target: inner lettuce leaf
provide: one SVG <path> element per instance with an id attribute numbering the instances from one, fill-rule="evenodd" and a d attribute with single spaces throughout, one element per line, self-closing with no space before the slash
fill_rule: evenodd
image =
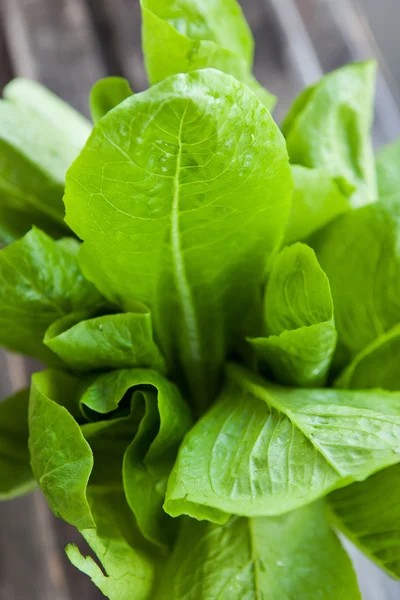
<path id="1" fill-rule="evenodd" d="M 254 44 L 251 32 L 236 0 L 141 0 L 143 49 L 146 68 L 150 83 L 155 84 L 176 73 L 186 73 L 200 69 L 214 68 L 232 76 L 248 86 L 268 109 L 272 110 L 276 100 L 274 96 L 265 90 L 252 75 L 253 49 Z"/>
<path id="2" fill-rule="evenodd" d="M 48 327 L 55 321 L 62 317 L 78 310 L 85 310 L 91 314 L 107 303 L 94 286 L 84 278 L 80 269 L 77 256 L 79 245 L 76 239 L 68 238 L 56 241 L 38 229 L 34 228 L 21 239 L 8 246 L 0 251 L 0 276 L 2 283 L 0 290 L 0 344 L 8 349 L 34 357 L 50 365 L 61 365 L 61 362 L 42 341 Z"/>
<path id="3" fill-rule="evenodd" d="M 265 327 L 268 337 L 248 338 L 263 371 L 282 384 L 304 387 L 318 387 L 326 383 L 327 375 L 336 345 L 337 336 L 334 324 L 333 305 L 328 279 L 319 265 L 313 250 L 304 244 L 298 243 L 282 250 L 275 260 L 270 274 L 264 301 L 264 315 Z"/>
<path id="4" fill-rule="evenodd" d="M 310 88 L 306 89 L 294 103 L 282 125 L 282 130 L 286 138 L 288 151 L 292 163 L 310 168 L 325 168 L 336 181 L 344 195 L 348 196 L 353 207 L 358 207 L 376 201 L 377 195 L 376 170 L 371 138 L 375 89 L 376 65 L 374 61 L 350 64 L 328 74 L 319 82 Z"/>
<path id="5" fill-rule="evenodd" d="M 338 350 L 335 361 L 337 369 L 345 366 L 360 352 L 378 338 L 388 332 L 400 322 L 400 204 L 397 196 L 385 199 L 341 216 L 315 235 L 310 242 L 315 249 L 319 262 L 329 279 L 335 310 L 335 322 L 338 333 Z"/>
<path id="6" fill-rule="evenodd" d="M 96 123 L 106 114 L 125 99 L 133 95 L 133 92 L 128 81 L 122 77 L 111 76 L 102 79 L 96 82 L 91 89 L 89 102 L 90 104 L 91 115 L 94 123 Z"/>
<path id="7" fill-rule="evenodd" d="M 72 314 L 55 321 L 47 330 L 43 342 L 67 365 L 74 371 L 92 371 L 102 369 L 117 369 L 142 367 L 151 368 L 164 373 L 166 369 L 165 361 L 153 338 L 153 330 L 150 312 L 144 307 L 138 307 L 134 312 L 123 313 L 106 315 L 88 319 L 79 314 Z"/>
<path id="8" fill-rule="evenodd" d="M 225 355 L 243 334 L 243 323 L 254 314 L 266 268 L 281 242 L 290 209 L 292 178 L 283 137 L 266 109 L 248 89 L 230 76 L 209 69 L 171 77 L 147 91 L 129 98 L 105 116 L 96 126 L 84 150 L 68 172 L 65 199 L 68 224 L 84 242 L 80 258 L 85 274 L 110 299 L 128 311 L 137 300 L 149 307 L 153 318 L 155 337 L 173 375 L 202 408 L 212 401 Z"/>
<path id="9" fill-rule="evenodd" d="M 64 208 L 62 200 L 65 182 L 65 173 L 85 143 L 91 131 L 90 123 L 70 107 L 38 83 L 25 79 L 18 78 L 9 83 L 3 90 L 4 99 L 0 101 L 0 151 L 2 159 L 0 170 L 0 242 L 7 245 L 23 236 L 34 224 L 57 238 L 69 233 L 64 220 Z"/>
<path id="10" fill-rule="evenodd" d="M 191 424 L 191 416 L 176 387 L 157 372 L 144 369 L 114 371 L 88 379 L 86 385 L 79 388 L 80 380 L 56 371 L 45 371 L 33 376 L 30 403 L 30 449 L 34 474 L 54 513 L 81 530 L 96 528 L 88 495 L 88 491 L 97 498 L 106 493 L 118 491 L 129 505 L 135 517 L 141 536 L 160 546 L 169 546 L 177 525 L 162 510 L 168 476 L 174 462 L 179 444 Z M 85 422 L 83 405 L 91 411 L 92 422 Z"/>
<path id="11" fill-rule="evenodd" d="M 13 498 L 24 494 L 36 487 L 30 464 L 30 459 L 28 447 L 28 411 L 29 389 L 24 389 L 9 397 L 0 401 L 0 500 Z"/>
<path id="12" fill-rule="evenodd" d="M 161 578 L 154 600 L 176 600 L 184 598 L 188 600 L 223 600 L 259 598 L 265 600 L 307 600 L 319 598 L 332 598 L 343 600 L 361 600 L 351 562 L 336 536 L 330 529 L 325 518 L 323 507 L 320 503 L 315 503 L 275 518 L 256 518 L 250 519 L 234 517 L 226 525 L 217 525 L 185 518 L 177 544 Z"/>
<path id="13" fill-rule="evenodd" d="M 273 385 L 239 366 L 228 367 L 226 384 L 216 402 L 185 437 L 169 480 L 164 509 L 173 516 L 188 515 L 199 520 L 205 519 L 218 523 L 226 523 L 231 513 L 244 516 L 275 516 L 305 505 L 335 489 L 356 481 L 362 481 L 375 472 L 400 461 L 400 394 L 378 390 L 361 392 L 324 389 L 291 389 Z"/>

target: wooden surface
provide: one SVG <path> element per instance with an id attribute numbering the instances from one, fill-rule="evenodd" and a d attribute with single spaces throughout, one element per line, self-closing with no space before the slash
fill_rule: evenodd
<path id="1" fill-rule="evenodd" d="M 12 76 L 23 75 L 39 80 L 86 115 L 88 111 L 87 97 L 91 86 L 97 79 L 110 74 L 127 76 L 136 92 L 147 87 L 140 47 L 140 12 L 137 0 L 0 0 L 0 89 Z M 275 115 L 279 121 L 302 86 L 314 83 L 322 73 L 354 59 L 363 59 L 379 55 L 365 20 L 361 18 L 351 0 L 243 0 L 242 4 L 256 39 L 255 74 L 262 83 L 280 98 Z M 95 600 L 103 597 L 86 578 L 70 566 L 63 552 L 66 543 L 79 540 L 78 533 L 50 514 L 39 492 L 28 497 L 0 504 L 0 600 Z M 377 116 L 373 139 L 378 145 L 400 135 L 400 115 L 389 84 L 390 75 L 382 64 L 377 97 Z M 364 600 L 399 600 L 400 586 L 390 580 L 358 554 L 352 551 L 362 588 Z M 0 356 L 0 393 L 2 397 L 27 384 L 33 364 L 16 357 L 7 357 L 3 352 Z"/>

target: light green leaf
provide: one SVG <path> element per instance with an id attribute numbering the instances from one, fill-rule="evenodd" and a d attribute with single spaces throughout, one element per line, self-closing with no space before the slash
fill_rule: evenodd
<path id="1" fill-rule="evenodd" d="M 348 198 L 341 193 L 338 186 L 325 169 L 311 169 L 300 166 L 292 165 L 292 171 L 294 182 L 294 188 L 290 218 L 285 234 L 285 244 L 306 240 L 311 234 L 324 226 L 340 214 L 347 212 L 351 208 Z"/>
<path id="2" fill-rule="evenodd" d="M 209 411 L 186 436 L 169 480 L 164 509 L 174 517 L 183 514 L 220 523 L 226 521 L 230 513 L 246 516 L 264 516 L 281 514 L 304 505 L 326 494 L 333 489 L 356 480 L 363 480 L 376 471 L 398 462 L 400 458 L 400 395 L 379 390 L 363 392 L 291 389 L 274 386 L 239 367 L 231 365 L 228 370 L 226 384 L 219 398 Z"/>
<path id="3" fill-rule="evenodd" d="M 28 445 L 28 412 L 29 390 L 25 389 L 6 399 L 0 401 L 0 499 L 7 499 L 22 495 L 32 490 L 35 486 L 35 482 L 30 464 Z"/>
<path id="4" fill-rule="evenodd" d="M 141 0 L 143 27 L 143 48 L 146 68 L 151 85 L 157 83 L 174 74 L 191 72 L 199 69 L 214 68 L 234 77 L 252 89 L 259 99 L 271 111 L 276 101 L 274 96 L 265 90 L 251 74 L 253 49 L 253 42 L 251 33 L 236 0 L 160 0 Z"/>
<path id="5" fill-rule="evenodd" d="M 176 457 L 178 447 L 184 435 L 191 425 L 191 416 L 176 387 L 154 371 L 137 369 L 112 372 L 99 377 L 88 389 L 82 397 L 82 403 L 92 410 L 102 414 L 115 410 L 123 398 L 132 397 L 131 416 L 126 418 L 89 424 L 83 427 L 84 433 L 101 465 L 100 480 L 96 485 L 112 484 L 123 467 L 123 482 L 128 503 L 136 517 L 140 530 L 146 538 L 155 543 L 167 545 L 175 526 L 162 510 L 168 477 Z M 114 466 L 120 463 L 120 470 Z M 117 457 L 111 461 L 110 456 Z"/>
<path id="6" fill-rule="evenodd" d="M 35 478 L 42 490 L 53 512 L 58 516 L 80 529 L 93 528 L 95 526 L 86 495 L 86 489 L 93 465 L 93 457 L 90 447 L 84 438 L 78 424 L 65 407 L 59 404 L 51 398 L 55 386 L 54 380 L 47 371 L 33 375 L 29 406 L 29 445 L 32 467 Z M 64 391 L 66 398 L 71 393 L 67 386 Z"/>
<path id="7" fill-rule="evenodd" d="M 11 102 L 30 109 L 54 127 L 63 143 L 68 142 L 71 148 L 62 149 L 63 152 L 70 151 L 72 160 L 75 158 L 86 142 L 90 134 L 92 128 L 90 122 L 72 107 L 45 87 L 35 81 L 19 77 L 14 79 L 6 85 L 3 91 L 4 98 Z"/>
<path id="8" fill-rule="evenodd" d="M 74 240 L 61 240 L 56 242 L 35 227 L 23 237 L 0 252 L 0 276 L 2 283 L 0 290 L 0 343 L 8 349 L 30 355 L 50 364 L 60 364 L 59 360 L 42 342 L 46 330 L 55 320 L 77 310 L 95 311 L 104 301 L 99 293 L 92 284 L 84 279 L 78 264 L 77 255 L 79 244 Z"/>
<path id="9" fill-rule="evenodd" d="M 249 338 L 250 343 L 262 368 L 280 382 L 289 385 L 310 387 L 324 385 L 336 343 L 336 333 L 333 316 L 333 306 L 328 279 L 320 267 L 313 250 L 304 244 L 298 243 L 284 249 L 275 260 L 270 276 L 265 297 L 265 325 L 270 337 Z"/>
<path id="10" fill-rule="evenodd" d="M 51 325 L 47 331 L 44 340 L 45 344 L 69 366 L 76 371 L 96 370 L 106 368 L 112 369 L 142 367 L 153 368 L 161 372 L 165 372 L 165 361 L 154 341 L 151 315 L 149 311 L 143 307 L 139 313 L 140 307 L 136 312 L 107 315 L 81 321 L 78 314 L 75 319 L 68 317 L 62 318 Z"/>
<path id="11" fill-rule="evenodd" d="M 225 525 L 220 526 L 185 518 L 179 538 L 159 585 L 155 600 L 176 600 L 184 598 L 188 600 L 231 600 L 235 599 L 246 600 L 308 600 L 320 598 L 326 600 L 360 600 L 360 595 L 351 562 L 334 533 L 330 529 L 325 518 L 322 505 L 318 503 L 310 505 L 277 518 L 257 518 L 253 519 L 235 518 Z"/>
<path id="12" fill-rule="evenodd" d="M 150 547 L 140 534 L 123 493 L 122 470 L 123 453 L 135 434 L 138 415 L 121 416 L 104 421 L 79 426 L 67 409 L 57 403 L 64 398 L 75 397 L 77 389 L 69 385 L 66 374 L 46 371 L 33 376 L 30 403 L 30 449 L 34 473 L 53 511 L 80 530 L 102 564 L 106 574 L 89 558 L 83 559 L 76 548 L 68 550 L 72 562 L 89 574 L 104 593 L 113 600 L 129 600 L 133 597 L 144 600 L 148 598 L 153 584 L 154 559 Z"/>
<path id="13" fill-rule="evenodd" d="M 311 168 L 325 168 L 336 181 L 345 195 L 349 195 L 352 206 L 356 207 L 375 201 L 377 193 L 375 163 L 370 136 L 373 114 L 376 66 L 374 61 L 350 64 L 327 75 L 316 85 L 306 90 L 294 104 L 282 126 L 282 130 L 286 138 L 289 153 L 292 163 Z"/>
<path id="14" fill-rule="evenodd" d="M 396 140 L 396 141 L 384 147 L 378 154 L 376 159 L 377 175 L 378 189 L 379 197 L 382 198 L 386 196 L 399 195 L 400 191 L 400 140 Z"/>
<path id="15" fill-rule="evenodd" d="M 328 500 L 333 513 L 334 524 L 356 545 L 372 560 L 394 577 L 400 579 L 400 466 L 396 465 L 375 474 L 364 482 L 354 484 L 329 495 Z"/>
<path id="16" fill-rule="evenodd" d="M 96 82 L 93 86 L 90 93 L 90 108 L 93 122 L 96 123 L 106 114 L 112 109 L 124 100 L 134 94 L 128 82 L 125 78 L 119 77 L 107 77 Z"/>
<path id="17" fill-rule="evenodd" d="M 62 201 L 64 186 L 65 172 L 80 151 L 90 132 L 90 124 L 72 109 L 38 84 L 25 79 L 18 79 L 11 82 L 4 90 L 4 100 L 0 100 L 0 152 L 2 157 L 0 169 L 0 240 L 4 243 L 9 243 L 22 236 L 34 225 L 41 227 L 50 234 L 59 237 L 67 233 L 68 229 L 64 221 L 64 207 Z"/>
<path id="18" fill-rule="evenodd" d="M 101 590 L 106 597 L 112 600 L 150 600 L 155 577 L 155 567 L 157 559 L 153 558 L 151 550 L 143 544 L 132 514 L 127 505 L 123 494 L 115 493 L 98 493 L 88 494 L 92 512 L 96 521 L 97 529 L 85 529 L 82 534 L 99 559 L 103 569 L 89 556 L 83 557 L 75 545 L 67 545 L 66 552 L 72 564 L 90 577 L 95 585 Z"/>
<path id="19" fill-rule="evenodd" d="M 318 260 L 329 279 L 335 310 L 335 322 L 338 333 L 338 352 L 336 363 L 338 367 L 343 366 L 367 346 L 400 322 L 400 205 L 395 199 L 387 199 L 339 217 L 320 232 L 314 236 L 311 242 L 316 251 Z"/>
<path id="20" fill-rule="evenodd" d="M 281 241 L 289 210 L 292 182 L 284 141 L 268 112 L 248 89 L 230 77 L 213 69 L 172 77 L 143 93 L 135 95 L 106 115 L 96 127 L 86 147 L 69 171 L 65 199 L 68 223 L 84 242 L 81 258 L 85 273 L 106 295 L 129 311 L 134 301 L 143 302 L 151 310 L 156 338 L 176 377 L 184 372 L 192 394 L 202 406 L 211 402 L 225 353 L 242 333 L 242 325 L 257 300 L 267 263 Z"/>
<path id="21" fill-rule="evenodd" d="M 400 370 L 399 366 L 400 346 L 400 325 L 393 327 L 389 332 L 382 335 L 360 352 L 340 376 L 336 382 L 336 387 L 342 388 L 353 389 L 381 388 L 395 391 L 400 389 Z"/>

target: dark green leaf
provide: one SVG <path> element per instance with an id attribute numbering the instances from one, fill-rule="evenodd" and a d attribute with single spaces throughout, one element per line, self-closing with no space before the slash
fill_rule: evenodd
<path id="1" fill-rule="evenodd" d="M 90 106 L 93 122 L 96 123 L 107 113 L 124 100 L 132 95 L 133 93 L 128 81 L 124 78 L 120 77 L 107 77 L 95 83 L 91 90 L 90 97 Z"/>
<path id="2" fill-rule="evenodd" d="M 334 524 L 372 560 L 394 577 L 400 579 L 400 465 L 395 465 L 374 475 L 364 482 L 354 484 L 329 495 L 329 503 L 334 513 Z"/>
<path id="3" fill-rule="evenodd" d="M 12 244 L 0 252 L 0 276 L 2 283 L 0 290 L 0 343 L 8 349 L 30 355 L 51 364 L 60 364 L 59 360 L 42 342 L 46 330 L 55 320 L 77 310 L 95 311 L 104 301 L 93 285 L 84 279 L 78 264 L 77 255 L 79 244 L 74 240 L 61 240 L 56 242 L 38 229 L 33 229 L 20 240 Z"/>
<path id="4" fill-rule="evenodd" d="M 351 562 L 334 533 L 328 527 L 321 504 L 317 503 L 276 518 L 235 518 L 225 525 L 220 526 L 191 519 L 185 519 L 179 539 L 159 585 L 155 600 L 181 600 L 231 600 L 235 599 L 246 600 L 308 600 L 320 598 L 326 600 L 357 600 L 361 599 Z"/>
<path id="5" fill-rule="evenodd" d="M 28 412 L 29 390 L 25 389 L 0 402 L 0 499 L 11 498 L 24 494 L 35 487 L 35 483 L 30 464 L 28 445 Z"/>
<path id="6" fill-rule="evenodd" d="M 183 369 L 193 394 L 203 406 L 211 401 L 226 350 L 242 332 L 242 323 L 251 311 L 263 280 L 266 264 L 280 242 L 288 215 L 292 183 L 284 141 L 270 115 L 250 91 L 232 78 L 212 69 L 171 78 L 141 94 L 137 94 L 109 113 L 98 123 L 87 145 L 69 172 L 65 199 L 68 223 L 84 242 L 82 257 L 85 271 L 106 295 L 129 311 L 133 301 L 141 301 L 151 310 L 156 338 L 175 375 Z"/>
<path id="7" fill-rule="evenodd" d="M 356 392 L 328 390 L 307 390 L 284 388 L 272 385 L 233 364 L 228 370 L 226 384 L 217 402 L 186 436 L 169 480 L 165 506 L 166 511 L 173 516 L 184 514 L 200 519 L 225 522 L 231 513 L 247 516 L 264 516 L 280 514 L 306 504 L 325 495 L 335 488 L 365 479 L 373 473 L 400 460 L 400 394 L 381 391 Z"/>
<path id="8" fill-rule="evenodd" d="M 288 150 L 292 163 L 311 168 L 322 168 L 328 171 L 336 180 L 344 194 L 351 196 L 350 201 L 353 206 L 361 206 L 375 200 L 377 195 L 375 163 L 370 137 L 370 133 L 373 116 L 373 105 L 375 89 L 375 78 L 376 66 L 374 61 L 350 64 L 327 75 L 316 85 L 304 91 L 300 97 L 294 104 L 283 124 L 282 129 L 287 140 Z"/>
<path id="9" fill-rule="evenodd" d="M 343 366 L 367 346 L 383 335 L 400 322 L 400 204 L 394 198 L 381 201 L 339 217 L 311 239 L 319 261 L 329 279 L 335 310 L 335 322 L 338 333 L 338 347 L 337 366 Z"/>

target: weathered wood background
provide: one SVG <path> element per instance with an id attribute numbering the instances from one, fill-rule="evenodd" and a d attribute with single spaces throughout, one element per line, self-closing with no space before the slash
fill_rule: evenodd
<path id="1" fill-rule="evenodd" d="M 107 75 L 123 75 L 129 79 L 135 92 L 146 88 L 140 46 L 140 12 L 138 0 L 0 0 L 0 89 L 12 76 L 19 75 L 37 79 L 85 114 L 88 114 L 88 94 L 93 82 Z M 241 0 L 256 40 L 255 73 L 259 80 L 281 99 L 275 114 L 278 121 L 301 88 L 314 82 L 325 72 L 354 59 L 380 57 L 365 20 L 352 0 Z M 79 540 L 74 530 L 50 514 L 40 493 L 0 504 L 0 600 L 96 600 L 102 597 L 87 578 L 70 566 L 63 551 L 66 542 Z M 390 74 L 380 59 L 381 67 L 377 97 L 377 114 L 373 140 L 379 145 L 400 135 L 400 116 L 390 84 Z M 400 585 L 390 580 L 357 553 L 353 553 L 365 600 L 400 600 Z M 0 356 L 0 393 L 2 398 L 27 383 L 33 364 L 15 356 L 6 356 L 3 352 Z"/>

